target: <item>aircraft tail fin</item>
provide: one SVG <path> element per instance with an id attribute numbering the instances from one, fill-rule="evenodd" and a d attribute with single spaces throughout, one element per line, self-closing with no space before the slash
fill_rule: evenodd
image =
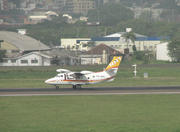
<path id="1" fill-rule="evenodd" d="M 106 68 L 105 71 L 112 72 L 115 74 L 116 74 L 119 66 L 122 59 L 122 56 L 114 56 L 112 60 Z"/>

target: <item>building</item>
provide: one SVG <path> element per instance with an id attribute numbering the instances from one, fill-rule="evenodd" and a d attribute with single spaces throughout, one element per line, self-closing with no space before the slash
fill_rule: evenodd
<path id="1" fill-rule="evenodd" d="M 88 65 L 101 64 L 105 64 L 109 63 L 109 62 L 112 58 L 114 56 L 122 56 L 124 55 L 120 52 L 104 44 L 100 44 L 100 45 L 94 47 L 90 50 L 86 52 L 81 55 L 80 56 L 81 61 L 81 65 Z"/>
<path id="2" fill-rule="evenodd" d="M 50 20 L 50 18 L 49 17 L 45 15 L 40 15 L 42 16 L 30 16 L 29 15 L 28 20 L 30 24 L 35 24 L 44 22 L 46 20 Z"/>
<path id="3" fill-rule="evenodd" d="M 157 20 L 161 20 L 160 17 L 161 19 L 160 15 L 162 14 L 163 10 L 164 9 L 154 8 L 148 8 L 137 7 L 133 8 L 129 8 L 134 12 L 134 17 L 136 18 L 140 18 L 143 14 L 144 19 L 150 20 L 151 19 Z"/>
<path id="4" fill-rule="evenodd" d="M 133 45 L 135 45 L 138 52 L 139 51 L 150 51 L 155 52 L 156 50 L 156 45 L 162 43 L 160 42 L 164 39 L 160 37 L 150 37 L 136 33 L 134 33 L 135 37 L 135 39 L 133 43 L 131 40 L 128 40 L 128 42 L 126 42 L 126 39 L 122 36 L 128 32 L 128 31 L 125 32 L 120 32 L 108 35 L 102 38 L 95 38 L 95 42 L 96 40 L 98 44 L 99 43 L 101 43 L 97 41 L 101 41 L 107 40 L 108 41 L 102 43 L 112 46 L 110 47 L 112 47 L 121 51 L 124 51 L 124 49 L 129 48 L 130 53 L 133 52 L 133 48 L 132 50 Z M 128 30 L 128 29 L 129 28 L 125 29 Z"/>
<path id="5" fill-rule="evenodd" d="M 30 52 L 37 51 L 45 51 L 50 49 L 50 48 L 41 42 L 31 37 L 24 35 L 23 35 L 19 33 L 6 31 L 0 31 L 0 42 L 1 40 L 0 46 L 0 50 L 5 50 L 6 52 L 6 56 L 11 58 L 12 57 L 13 57 L 25 54 Z"/>
<path id="6" fill-rule="evenodd" d="M 49 51 L 43 51 L 42 53 L 52 57 L 51 65 L 62 65 L 60 66 L 69 65 L 78 65 L 80 64 L 80 60 L 78 56 L 79 52 L 62 49 L 52 49 Z"/>
<path id="7" fill-rule="evenodd" d="M 103 37 L 87 38 L 69 38 L 61 39 L 61 46 L 67 49 L 75 50 L 86 51 L 90 49 L 92 47 L 96 45 L 102 44 L 102 43 L 107 45 L 108 46 L 113 48 L 121 52 L 124 52 L 124 49 L 129 48 L 129 52 L 132 53 L 133 51 L 133 45 L 135 45 L 137 50 L 140 51 L 149 51 L 156 52 L 156 45 L 162 43 L 162 40 L 164 40 L 164 37 L 149 37 L 135 33 L 135 35 L 136 37 L 134 42 L 133 42 L 129 40 L 128 45 L 126 41 L 126 39 L 122 36 L 127 32 L 120 32 L 112 34 Z"/>
<path id="8" fill-rule="evenodd" d="M 83 51 L 87 51 L 88 49 L 88 47 L 86 46 L 82 46 L 85 45 L 92 39 L 88 38 L 62 38 L 61 41 L 61 47 L 63 47 L 63 48 L 76 51 L 77 50 Z"/>
<path id="9" fill-rule="evenodd" d="M 80 60 L 76 52 L 69 51 L 62 49 L 52 49 L 48 51 L 44 51 L 32 52 L 21 55 L 20 53 L 18 56 L 14 56 L 6 58 L 3 58 L 3 62 L 0 63 L 0 66 L 45 66 L 58 65 L 62 66 L 67 65 L 78 65 L 80 64 Z"/>
<path id="10" fill-rule="evenodd" d="M 52 17 L 56 17 L 59 16 L 56 12 L 50 11 L 46 11 L 48 12 L 34 12 L 34 15 L 29 16 L 26 23 L 30 24 L 34 24 L 41 23 L 47 20 L 52 20 Z"/>
<path id="11" fill-rule="evenodd" d="M 66 0 L 65 9 L 64 11 L 68 13 L 85 14 L 83 15 L 86 15 L 87 14 L 89 10 L 95 9 L 95 1 L 93 0 Z"/>
<path id="12" fill-rule="evenodd" d="M 8 0 L 1 0 L 0 2 L 1 6 L 1 10 L 8 10 Z"/>
<path id="13" fill-rule="evenodd" d="M 51 65 L 51 61 L 52 57 L 39 52 L 32 52 L 21 56 L 9 58 L 4 58 L 2 63 L 0 63 L 0 66 L 49 66 Z"/>
<path id="14" fill-rule="evenodd" d="M 167 54 L 169 54 L 168 47 L 168 42 L 164 42 L 166 43 L 161 43 L 157 45 L 156 56 L 156 60 L 168 61 L 172 61 L 172 58 Z"/>
<path id="15" fill-rule="evenodd" d="M 95 0 L 96 8 L 99 8 L 103 6 L 104 2 L 104 0 Z"/>
<path id="16" fill-rule="evenodd" d="M 59 10 L 61 11 L 59 12 L 62 12 L 66 4 L 66 0 L 54 0 L 54 5 L 53 3 L 52 9 Z"/>

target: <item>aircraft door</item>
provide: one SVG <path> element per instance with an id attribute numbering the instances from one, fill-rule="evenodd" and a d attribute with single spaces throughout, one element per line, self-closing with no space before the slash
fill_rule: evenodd
<path id="1" fill-rule="evenodd" d="M 64 74 L 64 80 L 67 80 L 67 76 L 68 75 Z"/>

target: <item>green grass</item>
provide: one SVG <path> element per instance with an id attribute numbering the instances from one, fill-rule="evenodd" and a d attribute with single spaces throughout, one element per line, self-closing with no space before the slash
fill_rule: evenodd
<path id="1" fill-rule="evenodd" d="M 70 132 L 180 132 L 180 124 L 179 126 L 180 118 L 180 107 L 179 103 L 180 97 L 179 95 L 116 95 L 112 96 L 107 96 L 45 96 L 37 97 L 39 96 L 31 97 L 0 97 L 0 131 L 5 132 Z"/>
<path id="2" fill-rule="evenodd" d="M 93 85 L 83 86 L 86 87 L 109 86 L 115 86 L 113 87 L 120 86 L 151 86 L 180 86 L 180 66 L 178 65 L 150 65 L 138 66 L 138 71 L 137 76 L 135 79 L 133 76 L 133 68 L 129 66 L 125 65 L 121 65 L 117 74 L 115 81 L 109 83 L 105 83 Z M 0 70 L 0 88 L 35 88 L 54 87 L 44 84 L 44 80 L 45 80 L 52 77 L 56 75 L 56 69 L 60 68 L 64 68 L 69 69 L 73 71 L 89 70 L 92 71 L 102 71 L 103 67 L 106 67 L 101 65 L 102 66 L 88 66 L 58 67 L 1 67 Z M 143 75 L 146 71 L 147 72 L 149 76 L 149 78 L 144 80 Z M 67 87 L 65 86 L 60 86 L 63 87 Z M 66 86 L 69 87 L 71 86 Z"/>

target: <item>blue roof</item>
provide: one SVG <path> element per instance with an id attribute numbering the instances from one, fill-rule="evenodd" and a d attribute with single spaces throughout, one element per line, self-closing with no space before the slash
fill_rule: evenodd
<path id="1" fill-rule="evenodd" d="M 166 39 L 164 40 L 169 40 L 169 37 L 138 37 L 137 36 L 136 41 L 160 41 Z"/>
<path id="2" fill-rule="evenodd" d="M 94 37 L 96 38 L 91 38 L 91 41 L 119 41 L 120 37 Z"/>
<path id="3" fill-rule="evenodd" d="M 78 40 L 75 42 L 80 43 L 82 41 L 119 41 L 120 39 L 120 37 L 93 37 L 95 38 L 91 38 L 91 40 Z M 158 41 L 165 40 L 169 40 L 169 37 L 136 37 L 136 41 Z"/>

